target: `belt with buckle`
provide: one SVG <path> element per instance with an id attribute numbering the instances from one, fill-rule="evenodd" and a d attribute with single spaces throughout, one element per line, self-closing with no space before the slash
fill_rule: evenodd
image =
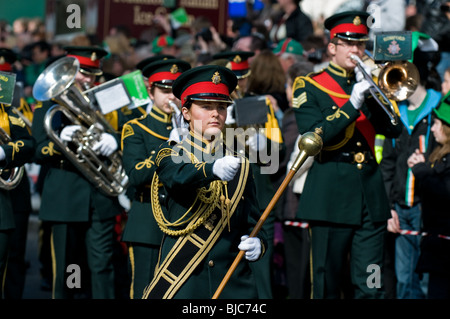
<path id="1" fill-rule="evenodd" d="M 357 164 L 358 168 L 362 167 L 362 164 L 374 159 L 373 155 L 370 151 L 350 152 L 325 152 L 320 153 L 317 157 L 317 161 L 320 163 L 333 162 L 344 162 L 353 164 Z"/>

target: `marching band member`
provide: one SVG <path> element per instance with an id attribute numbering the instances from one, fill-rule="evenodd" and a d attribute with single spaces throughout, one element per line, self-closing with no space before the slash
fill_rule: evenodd
<path id="1" fill-rule="evenodd" d="M 297 78 L 293 86 L 293 105 L 300 134 L 318 129 L 323 131 L 323 148 L 308 173 L 298 208 L 298 217 L 309 222 L 311 231 L 313 286 L 313 298 L 340 298 L 345 282 L 343 281 L 345 268 L 349 257 L 352 284 L 354 288 L 354 298 L 380 298 L 384 297 L 383 284 L 383 272 L 384 240 L 387 222 L 390 216 L 390 209 L 381 171 L 376 161 L 373 148 L 375 140 L 375 132 L 393 137 L 398 136 L 402 126 L 392 124 L 379 105 L 369 105 L 365 95 L 371 85 L 365 78 L 352 58 L 352 54 L 362 57 L 368 40 L 367 13 L 350 11 L 337 14 L 330 17 L 325 21 L 325 26 L 330 32 L 331 39 L 328 48 L 331 55 L 331 61 L 328 67 L 321 72 Z M 378 269 L 374 276 L 368 277 Z"/>
<path id="2" fill-rule="evenodd" d="M 275 194 L 274 184 L 266 170 L 270 171 L 274 168 L 280 166 L 273 159 L 284 155 L 284 145 L 282 136 L 278 121 L 276 117 L 273 105 L 276 99 L 268 95 L 264 97 L 262 107 L 267 119 L 264 124 L 250 125 L 242 127 L 248 135 L 248 139 L 245 142 L 246 155 L 250 160 L 255 180 L 257 197 L 260 209 L 262 214 L 264 210 L 268 205 L 270 200 Z M 249 62 L 249 58 L 254 56 L 254 52 L 240 51 L 229 51 L 217 54 L 213 57 L 216 59 L 225 59 L 229 61 L 226 65 L 236 76 L 238 80 L 238 84 L 233 94 L 234 102 L 240 99 L 244 101 L 246 97 L 257 95 L 248 91 L 249 80 L 253 76 L 258 77 L 259 75 L 252 73 L 252 68 Z M 252 263 L 251 267 L 255 269 L 255 273 L 258 278 L 257 283 L 260 297 L 267 299 L 272 298 L 272 289 L 271 285 L 272 279 L 272 260 L 275 214 L 271 214 L 263 226 L 267 233 L 268 244 L 266 254 L 261 260 L 256 263 Z M 227 126 L 233 128 L 237 128 L 236 117 L 236 103 L 234 103 L 228 108 Z M 260 58 L 261 52 L 258 56 L 254 58 L 253 62 Z M 255 134 L 251 134 L 251 130 L 255 130 Z M 278 59 L 274 56 L 277 63 Z M 282 72 L 281 65 L 279 70 Z M 247 106 L 243 103 L 242 107 Z"/>
<path id="3" fill-rule="evenodd" d="M 145 287 L 152 279 L 158 259 L 159 249 L 163 234 L 156 223 L 152 214 L 150 186 L 155 169 L 155 162 L 156 152 L 160 144 L 168 140 L 172 131 L 177 129 L 173 124 L 172 118 L 176 116 L 174 108 L 178 110 L 180 102 L 172 93 L 172 82 L 183 72 L 190 69 L 190 64 L 184 61 L 176 59 L 165 59 L 161 58 L 154 61 L 143 68 L 143 75 L 149 80 L 149 94 L 152 101 L 152 107 L 147 115 L 132 120 L 125 124 L 122 135 L 123 162 L 129 179 L 129 190 L 134 191 L 132 195 L 132 202 L 123 234 L 122 241 L 127 243 L 129 248 L 129 260 L 131 268 L 131 280 L 130 299 L 141 298 Z M 175 120 L 180 122 L 181 116 Z"/>
<path id="4" fill-rule="evenodd" d="M 26 168 L 24 169 L 22 177 L 18 185 L 9 191 L 11 198 L 14 215 L 15 228 L 11 236 L 10 247 L 8 254 L 8 270 L 4 276 L 3 293 L 5 299 L 21 299 L 25 285 L 26 269 L 25 253 L 28 228 L 29 217 L 32 211 L 30 182 Z M 31 122 L 33 113 L 23 93 L 23 89 L 20 84 L 15 82 L 13 99 L 11 105 L 12 106 L 7 109 L 13 111 L 13 117 L 20 119 L 17 123 L 26 128 L 31 136 Z M 17 69 L 13 66 L 19 57 L 10 49 L 6 48 L 0 48 L 0 71 L 5 72 L 16 73 Z"/>
<path id="5" fill-rule="evenodd" d="M 259 217 L 259 208 L 256 203 L 255 188 L 252 172 L 248 160 L 228 148 L 221 139 L 227 115 L 227 106 L 232 103 L 230 94 L 236 87 L 237 79 L 233 72 L 222 66 L 207 65 L 193 68 L 180 75 L 172 86 L 174 95 L 181 100 L 183 117 L 189 124 L 189 134 L 182 142 L 169 141 L 161 145 L 154 158 L 156 172 L 152 185 L 152 201 L 154 217 L 164 234 L 161 250 L 161 257 L 153 279 L 146 289 L 143 297 L 149 299 L 172 298 L 211 298 L 240 249 L 244 250 L 246 260 L 239 264 L 230 279 L 222 294 L 222 298 L 241 298 L 250 299 L 259 297 L 254 274 L 248 262 L 256 261 L 264 255 L 265 248 L 264 231 L 260 232 L 258 237 L 248 237 Z M 160 182 L 167 195 L 162 204 L 158 198 Z"/>
<path id="6" fill-rule="evenodd" d="M 32 127 L 32 132 L 37 144 L 35 159 L 36 163 L 50 165 L 49 170 L 45 178 L 42 192 L 39 219 L 52 222 L 51 244 L 53 264 L 53 292 L 52 297 L 56 299 L 66 299 L 81 291 L 91 295 L 95 299 L 110 299 L 115 298 L 114 268 L 112 260 L 113 254 L 115 217 L 123 211 L 117 197 L 103 194 L 96 186 L 89 182 L 47 135 L 44 125 L 44 119 L 47 111 L 53 104 L 49 101 L 45 101 L 41 107 L 35 109 Z M 75 77 L 75 84 L 83 88 L 92 86 L 96 77 L 102 73 L 100 61 L 108 53 L 99 47 L 66 47 L 67 55 L 76 58 L 80 63 L 80 68 Z M 55 117 L 53 119 L 53 129 L 59 133 L 59 138 L 70 144 L 75 133 L 80 130 L 80 126 L 69 124 L 65 116 Z M 101 139 L 93 147 L 93 151 L 97 152 L 102 156 L 112 155 L 118 148 L 118 137 L 105 132 L 101 134 Z M 66 280 L 68 268 L 72 264 L 80 266 L 81 278 L 86 278 L 90 273 L 90 279 L 83 283 L 80 289 L 69 289 Z M 79 256 L 79 250 L 88 256 Z M 90 283 L 90 287 L 84 287 L 86 282 Z M 87 259 L 87 266 L 81 263 Z"/>
<path id="7" fill-rule="evenodd" d="M 35 147 L 35 143 L 22 119 L 15 114 L 9 106 L 0 104 L 0 121 L 1 135 L 6 137 L 6 139 L 1 138 L 0 151 L 0 168 L 2 171 L 2 178 L 9 182 L 8 177 L 10 169 L 22 166 L 30 161 L 33 156 Z M 16 227 L 15 220 L 14 203 L 11 194 L 11 190 L 1 186 L 4 184 L 0 182 L 0 272 L 1 278 L 4 278 L 8 255 L 11 245 L 11 241 L 13 233 Z M 3 298 L 4 285 L 3 281 L 0 297 Z M 24 174 L 22 178 L 28 178 Z"/>

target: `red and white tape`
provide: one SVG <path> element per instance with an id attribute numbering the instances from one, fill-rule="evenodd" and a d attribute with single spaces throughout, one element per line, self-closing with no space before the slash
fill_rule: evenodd
<path id="1" fill-rule="evenodd" d="M 284 221 L 284 225 L 289 226 L 297 227 L 302 228 L 307 228 L 309 227 L 309 223 L 305 222 L 291 221 Z M 402 235 L 411 235 L 416 236 L 420 235 L 422 236 L 426 236 L 429 234 L 425 232 L 416 231 L 412 230 L 401 230 L 400 233 Z M 437 237 L 448 240 L 450 240 L 450 236 L 449 236 L 438 234 Z"/>
<path id="2" fill-rule="evenodd" d="M 305 222 L 291 221 L 286 221 L 285 220 L 284 225 L 296 227 L 303 228 L 307 228 L 309 227 L 309 223 Z"/>

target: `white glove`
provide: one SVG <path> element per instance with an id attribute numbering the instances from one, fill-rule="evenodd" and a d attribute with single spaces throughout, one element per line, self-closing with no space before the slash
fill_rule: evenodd
<path id="1" fill-rule="evenodd" d="M 227 117 L 225 123 L 226 125 L 235 124 L 236 122 L 233 116 L 234 104 L 227 107 Z"/>
<path id="2" fill-rule="evenodd" d="M 179 128 L 175 128 L 171 131 L 169 136 L 169 140 L 174 140 L 178 142 L 182 141 L 189 133 L 189 129 L 185 127 L 181 127 Z"/>
<path id="3" fill-rule="evenodd" d="M 361 82 L 364 78 L 364 74 L 363 73 L 360 69 L 359 67 L 355 67 L 354 71 L 355 73 L 355 77 L 357 82 Z M 372 72 L 372 67 L 369 66 L 365 64 L 363 64 L 364 71 L 369 75 L 371 76 Z"/>
<path id="4" fill-rule="evenodd" d="M 251 150 L 256 152 L 265 149 L 267 145 L 266 137 L 264 135 L 257 133 L 252 136 L 250 136 L 246 142 L 246 146 L 247 144 Z"/>
<path id="5" fill-rule="evenodd" d="M 217 160 L 216 160 L 213 166 L 213 173 L 222 180 L 225 181 L 229 181 L 233 179 L 238 170 L 240 163 L 240 158 L 232 156 L 226 156 Z"/>
<path id="6" fill-rule="evenodd" d="M 258 259 L 260 257 L 261 253 L 261 242 L 259 238 L 255 237 L 250 237 L 247 235 L 245 235 L 241 237 L 241 241 L 238 247 L 241 250 L 245 251 L 245 258 L 250 261 L 254 261 Z"/>
<path id="7" fill-rule="evenodd" d="M 1 146 L 0 149 L 0 161 L 3 161 L 6 157 L 6 155 L 4 150 Z"/>
<path id="8" fill-rule="evenodd" d="M 355 109 L 359 110 L 361 107 L 363 103 L 365 98 L 365 94 L 369 89 L 371 87 L 371 83 L 370 83 L 365 79 L 360 82 L 356 83 L 353 87 L 351 95 L 349 100 L 352 104 Z"/>
<path id="9" fill-rule="evenodd" d="M 106 133 L 102 133 L 100 140 L 93 146 L 93 151 L 97 152 L 98 150 L 100 154 L 104 156 L 108 156 L 112 154 L 113 152 L 117 150 L 118 146 L 118 144 L 115 138 L 110 134 Z"/>
<path id="10" fill-rule="evenodd" d="M 63 141 L 70 142 L 72 141 L 72 138 L 75 132 L 81 130 L 81 126 L 79 125 L 69 125 L 65 127 L 61 130 L 60 137 Z"/>
<path id="11" fill-rule="evenodd" d="M 172 108 L 174 112 L 177 117 L 180 116 L 181 112 L 180 108 L 177 106 L 175 102 L 171 101 L 169 101 L 169 104 Z"/>

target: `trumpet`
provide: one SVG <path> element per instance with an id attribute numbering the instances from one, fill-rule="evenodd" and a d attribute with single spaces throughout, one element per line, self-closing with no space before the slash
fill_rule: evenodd
<path id="1" fill-rule="evenodd" d="M 414 64 L 406 61 L 393 61 L 385 63 L 383 66 L 378 68 L 378 86 L 374 81 L 371 74 L 367 73 L 364 68 L 364 63 L 357 55 L 351 55 L 351 58 L 356 61 L 357 66 L 365 78 L 371 85 L 369 91 L 389 117 L 393 125 L 398 124 L 398 115 L 390 99 L 397 101 L 401 101 L 405 100 L 414 92 L 418 85 L 420 80 L 419 72 L 418 71 Z"/>
<path id="2" fill-rule="evenodd" d="M 24 174 L 24 165 L 19 167 L 15 167 L 10 169 L 0 169 L 0 189 L 7 190 L 11 190 L 18 186 Z M 7 144 L 11 142 L 11 138 L 8 134 L 4 129 L 0 127 L 0 144 Z M 5 178 L 3 178 L 4 173 L 9 175 Z"/>
<path id="3" fill-rule="evenodd" d="M 50 139 L 61 149 L 63 153 L 82 174 L 104 194 L 110 196 L 117 196 L 125 191 L 128 181 L 122 162 L 122 154 L 120 149 L 107 157 L 98 155 L 93 149 L 93 145 L 98 141 L 103 132 L 114 134 L 114 130 L 100 113 L 92 108 L 89 100 L 74 83 L 75 77 L 79 69 L 79 63 L 77 59 L 70 57 L 64 57 L 52 63 L 40 74 L 33 87 L 33 96 L 40 101 L 52 100 L 58 103 L 51 107 L 47 112 L 44 119 L 44 127 Z M 77 146 L 75 152 L 62 140 L 52 127 L 53 117 L 57 112 L 62 112 L 72 124 L 81 126 L 81 131 L 74 135 L 72 142 Z"/>

